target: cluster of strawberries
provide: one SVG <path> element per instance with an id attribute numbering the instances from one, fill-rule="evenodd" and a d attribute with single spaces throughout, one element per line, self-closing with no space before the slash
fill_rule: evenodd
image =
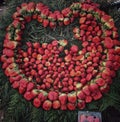
<path id="1" fill-rule="evenodd" d="M 41 3 L 30 2 L 21 4 L 21 6 L 17 7 L 17 11 L 13 15 L 13 22 L 7 27 L 6 32 L 5 38 L 3 46 L 3 53 L 1 57 L 1 61 L 3 62 L 2 68 L 4 69 L 5 75 L 9 77 L 10 84 L 14 89 L 18 89 L 19 93 L 23 95 L 26 100 L 32 101 L 34 106 L 38 108 L 42 106 L 44 110 L 57 109 L 65 110 L 67 109 L 71 110 L 75 110 L 76 108 L 83 109 L 87 103 L 89 103 L 93 100 L 97 100 L 101 98 L 103 93 L 108 92 L 113 77 L 115 77 L 115 71 L 119 69 L 120 65 L 120 42 L 116 39 L 118 39 L 118 34 L 112 18 L 104 12 L 98 9 L 96 4 L 92 3 L 74 3 L 69 7 L 66 8 L 61 11 L 56 11 L 54 12 L 50 11 L 48 7 Z M 79 46 L 73 44 L 69 49 L 65 48 L 68 44 L 70 40 L 54 40 L 50 43 L 43 43 L 41 44 L 37 42 L 33 43 L 29 42 L 26 42 L 27 47 L 28 47 L 26 51 L 21 49 L 21 43 L 23 30 L 25 29 L 25 24 L 35 19 L 39 22 L 45 27 L 55 28 L 57 25 L 62 26 L 69 25 L 76 17 L 79 18 L 79 24 L 73 29 L 74 37 L 75 38 L 82 42 L 82 50 L 79 49 Z"/>

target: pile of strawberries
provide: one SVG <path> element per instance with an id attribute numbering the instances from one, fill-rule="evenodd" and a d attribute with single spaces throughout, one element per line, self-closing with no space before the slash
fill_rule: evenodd
<path id="1" fill-rule="evenodd" d="M 2 67 L 11 84 L 13 88 L 18 90 L 20 94 L 22 94 L 27 101 L 32 101 L 34 106 L 38 108 L 41 107 L 45 110 L 56 109 L 66 110 L 67 109 L 72 110 L 85 108 L 86 104 L 91 102 L 93 100 L 97 100 L 101 98 L 104 93 L 108 92 L 112 79 L 116 75 L 115 72 L 119 69 L 120 65 L 120 43 L 118 40 L 118 34 L 112 18 L 104 12 L 98 9 L 98 5 L 93 3 L 86 2 L 82 3 L 78 2 L 74 3 L 69 7 L 66 8 L 61 11 L 50 11 L 48 7 L 41 3 L 30 2 L 21 4 L 21 6 L 17 7 L 17 11 L 13 15 L 13 22 L 7 27 L 3 47 L 3 53 L 1 57 Z M 75 18 L 79 18 L 79 25 L 76 25 L 73 30 L 74 37 L 79 41 L 82 41 L 82 45 L 83 49 L 79 50 L 79 45 L 72 45 L 68 50 L 67 46 L 70 40 L 61 39 L 63 40 L 52 40 L 50 43 L 26 42 L 27 47 L 26 51 L 21 48 L 22 33 L 25 28 L 25 24 L 29 22 L 34 19 L 43 25 L 47 29 L 46 27 L 55 28 L 58 26 L 64 26 L 68 25 L 73 22 Z"/>

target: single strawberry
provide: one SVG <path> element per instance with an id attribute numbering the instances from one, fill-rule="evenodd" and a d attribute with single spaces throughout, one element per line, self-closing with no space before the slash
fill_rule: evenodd
<path id="1" fill-rule="evenodd" d="M 29 101 L 33 99 L 32 98 L 31 92 L 28 91 L 24 93 L 24 98 Z"/>
<path id="2" fill-rule="evenodd" d="M 4 48 L 3 51 L 3 55 L 5 55 L 9 57 L 13 57 L 14 55 L 14 51 L 10 49 L 6 48 Z"/>
<path id="3" fill-rule="evenodd" d="M 48 97 L 50 101 L 53 101 L 58 99 L 58 93 L 54 91 L 50 91 L 48 94 Z"/>
<path id="4" fill-rule="evenodd" d="M 24 93 L 26 89 L 26 88 L 20 86 L 19 88 L 19 92 L 20 94 L 24 94 Z"/>
<path id="5" fill-rule="evenodd" d="M 77 45 L 72 45 L 70 49 L 72 53 L 77 53 L 79 49 Z"/>
<path id="6" fill-rule="evenodd" d="M 62 92 L 59 96 L 59 100 L 61 104 L 61 105 L 65 105 L 67 102 L 67 94 L 63 93 Z"/>
<path id="7" fill-rule="evenodd" d="M 85 98 L 85 102 L 88 103 L 90 103 L 92 101 L 92 97 L 90 96 L 86 96 Z"/>
<path id="8" fill-rule="evenodd" d="M 40 99 L 36 97 L 35 99 L 34 97 L 33 104 L 36 108 L 39 108 L 41 105 L 41 100 Z"/>
<path id="9" fill-rule="evenodd" d="M 79 21 L 80 24 L 84 24 L 86 20 L 86 17 L 81 17 Z"/>
<path id="10" fill-rule="evenodd" d="M 68 93 L 67 97 L 68 95 L 68 101 L 71 103 L 76 103 L 77 98 L 76 93 L 77 92 L 70 92 L 72 93 Z"/>
<path id="11" fill-rule="evenodd" d="M 43 26 L 43 27 L 47 27 L 49 24 L 49 20 L 47 19 L 43 19 L 43 24 L 42 22 Z"/>
<path id="12" fill-rule="evenodd" d="M 80 109 L 84 109 L 86 105 L 85 106 L 85 101 L 81 100 L 78 100 L 77 105 L 78 108 Z"/>
<path id="13" fill-rule="evenodd" d="M 94 36 L 96 37 L 93 37 L 92 41 L 95 43 L 99 43 L 100 42 L 100 38 L 98 36 Z"/>
<path id="14" fill-rule="evenodd" d="M 20 82 L 16 81 L 14 83 L 13 81 L 12 87 L 15 89 L 19 88 L 19 83 Z"/>
<path id="15" fill-rule="evenodd" d="M 85 86 L 84 86 L 82 90 L 86 95 L 90 95 L 90 91 L 91 93 L 89 86 L 87 85 Z"/>
<path id="16" fill-rule="evenodd" d="M 32 82 L 29 82 L 27 85 L 27 91 L 31 91 L 35 86 L 36 85 Z"/>
<path id="17" fill-rule="evenodd" d="M 41 90 L 39 94 L 38 93 L 38 97 L 41 101 L 42 102 L 46 100 L 47 98 L 48 93 L 45 91 Z"/>
<path id="18" fill-rule="evenodd" d="M 95 83 L 91 83 L 89 87 L 92 92 L 93 92 L 98 89 L 98 85 Z"/>
<path id="19" fill-rule="evenodd" d="M 105 80 L 101 78 L 99 78 L 94 81 L 100 86 L 104 86 L 105 82 Z"/>
<path id="20" fill-rule="evenodd" d="M 60 109 L 63 110 L 67 110 L 67 105 L 65 104 L 61 105 L 60 104 Z"/>
<path id="21" fill-rule="evenodd" d="M 104 46 L 109 49 L 113 47 L 114 46 L 114 42 L 113 41 L 110 37 L 106 37 L 104 41 Z"/>
<path id="22" fill-rule="evenodd" d="M 67 108 L 70 110 L 75 110 L 76 106 L 76 105 L 71 103 L 67 103 Z"/>
<path id="23" fill-rule="evenodd" d="M 97 100 L 101 98 L 102 96 L 101 92 L 99 91 L 97 91 L 95 95 L 93 97 L 94 100 Z"/>
<path id="24" fill-rule="evenodd" d="M 60 101 L 56 100 L 54 101 L 53 102 L 53 109 L 59 109 L 60 107 Z"/>
<path id="25" fill-rule="evenodd" d="M 70 19 L 68 18 L 64 18 L 63 22 L 65 26 L 66 25 L 69 25 L 70 23 Z"/>
<path id="26" fill-rule="evenodd" d="M 52 106 L 52 102 L 49 100 L 45 100 L 42 106 L 44 110 L 50 110 Z"/>
<path id="27" fill-rule="evenodd" d="M 85 99 L 85 95 L 86 96 L 84 92 L 82 91 L 77 91 L 77 95 L 78 99 L 82 100 Z"/>

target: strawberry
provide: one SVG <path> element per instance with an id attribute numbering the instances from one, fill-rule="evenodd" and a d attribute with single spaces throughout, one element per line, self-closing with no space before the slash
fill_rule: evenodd
<path id="1" fill-rule="evenodd" d="M 110 37 L 106 37 L 104 41 L 104 46 L 109 49 L 113 47 L 114 46 L 114 42 L 113 41 Z"/>
<path id="2" fill-rule="evenodd" d="M 70 49 L 72 53 L 77 53 L 79 49 L 77 45 L 72 45 Z"/>
<path id="3" fill-rule="evenodd" d="M 60 107 L 60 101 L 56 100 L 54 101 L 53 102 L 53 109 L 59 109 Z"/>
<path id="4" fill-rule="evenodd" d="M 72 57 L 69 53 L 66 57 L 65 55 L 64 61 L 65 59 L 65 62 L 70 62 L 72 59 Z"/>
<path id="5" fill-rule="evenodd" d="M 111 29 L 115 26 L 113 21 L 109 21 L 104 24 L 104 25 L 108 27 L 110 29 Z"/>
<path id="6" fill-rule="evenodd" d="M 86 17 L 81 17 L 79 21 L 80 24 L 84 24 L 86 20 Z"/>
<path id="7" fill-rule="evenodd" d="M 67 100 L 67 94 L 63 93 L 62 92 L 59 96 L 59 100 L 62 105 L 66 104 Z"/>
<path id="8" fill-rule="evenodd" d="M 93 37 L 92 41 L 95 43 L 99 43 L 100 42 L 100 38 L 98 36 L 94 36 L 96 37 Z"/>
<path id="9" fill-rule="evenodd" d="M 55 28 L 56 26 L 56 22 L 52 22 L 52 20 L 49 24 L 50 28 Z"/>
<path id="10" fill-rule="evenodd" d="M 47 27 L 49 24 L 49 20 L 47 19 L 43 19 L 43 27 Z"/>
<path id="11" fill-rule="evenodd" d="M 59 42 L 58 42 L 61 46 L 65 47 L 68 43 L 68 41 L 64 39 L 65 40 L 59 40 Z"/>
<path id="12" fill-rule="evenodd" d="M 103 15 L 101 18 L 101 19 L 102 22 L 106 22 L 110 21 L 111 17 L 108 15 Z"/>
<path id="13" fill-rule="evenodd" d="M 90 103 L 92 101 L 92 97 L 90 96 L 86 96 L 85 101 L 86 103 Z"/>
<path id="14" fill-rule="evenodd" d="M 50 91 L 48 94 L 48 97 L 50 101 L 53 101 L 58 99 L 58 93 L 54 91 Z"/>
<path id="15" fill-rule="evenodd" d="M 102 96 L 101 92 L 99 91 L 97 91 L 95 95 L 93 97 L 94 100 L 97 100 L 101 98 Z"/>
<path id="16" fill-rule="evenodd" d="M 68 18 L 64 18 L 63 22 L 65 26 L 66 25 L 69 25 L 70 23 L 70 19 Z"/>
<path id="17" fill-rule="evenodd" d="M 25 92 L 25 88 L 20 86 L 19 89 L 19 93 L 22 94 Z"/>
<path id="18" fill-rule="evenodd" d="M 105 80 L 101 78 L 99 78 L 94 81 L 100 86 L 104 86 L 105 82 Z"/>
<path id="19" fill-rule="evenodd" d="M 49 100 L 45 100 L 42 106 L 44 110 L 50 110 L 52 106 L 52 102 Z"/>
<path id="20" fill-rule="evenodd" d="M 67 108 L 70 110 L 75 110 L 76 106 L 76 105 L 71 103 L 67 103 Z"/>
<path id="21" fill-rule="evenodd" d="M 4 39 L 4 45 L 2 45 L 6 48 L 13 49 L 15 49 L 18 43 L 15 41 L 10 41 L 6 39 L 5 41 Z"/>
<path id="22" fill-rule="evenodd" d="M 35 86 L 36 85 L 32 82 L 29 82 L 27 85 L 27 91 L 31 91 Z"/>
<path id="23" fill-rule="evenodd" d="M 47 98 L 48 93 L 45 91 L 41 90 L 41 91 L 38 95 L 38 97 L 41 101 L 42 102 L 46 100 Z"/>
<path id="24" fill-rule="evenodd" d="M 12 87 L 15 89 L 19 88 L 19 83 L 20 82 L 16 81 L 14 83 L 13 81 Z"/>
<path id="25" fill-rule="evenodd" d="M 4 48 L 3 51 L 3 55 L 5 55 L 9 57 L 13 57 L 14 55 L 14 51 L 10 49 L 6 48 Z"/>
<path id="26" fill-rule="evenodd" d="M 25 91 L 24 98 L 29 101 L 33 99 L 32 98 L 31 92 L 27 91 L 26 93 Z"/>
<path id="27" fill-rule="evenodd" d="M 62 16 L 69 17 L 70 16 L 72 12 L 71 12 L 70 8 L 67 8 L 63 9 L 61 13 L 64 15 Z"/>
<path id="28" fill-rule="evenodd" d="M 38 97 L 38 90 L 37 89 L 33 89 L 31 92 L 32 97 L 35 98 L 37 95 Z"/>
<path id="29" fill-rule="evenodd" d="M 60 106 L 60 109 L 63 110 L 67 110 L 67 106 L 68 105 L 64 104 Z"/>
<path id="30" fill-rule="evenodd" d="M 77 92 L 70 92 L 72 93 L 68 93 L 67 97 L 68 95 L 68 101 L 71 103 L 76 103 L 77 98 L 76 93 Z"/>
<path id="31" fill-rule="evenodd" d="M 16 81 L 21 81 L 19 80 L 23 77 L 19 75 L 16 76 L 12 77 L 9 78 L 10 83 L 12 83 Z"/>
<path id="32" fill-rule="evenodd" d="M 78 100 L 77 105 L 78 108 L 80 109 L 84 109 L 85 107 L 85 101 L 81 100 Z"/>
<path id="33" fill-rule="evenodd" d="M 36 97 L 35 99 L 34 97 L 33 104 L 36 108 L 39 108 L 41 105 L 41 100 L 40 99 Z"/>
<path id="34" fill-rule="evenodd" d="M 90 81 L 92 77 L 92 74 L 90 72 L 88 75 L 87 73 L 86 80 L 89 81 Z"/>
<path id="35" fill-rule="evenodd" d="M 82 90 L 86 95 L 90 95 L 90 89 L 88 85 L 87 85 L 85 86 L 84 86 Z"/>
<path id="36" fill-rule="evenodd" d="M 91 83 L 89 88 L 91 88 L 89 89 L 93 92 L 98 89 L 98 85 L 95 83 Z"/>
<path id="37" fill-rule="evenodd" d="M 78 99 L 82 100 L 85 99 L 85 95 L 86 96 L 84 92 L 82 91 L 77 91 L 77 95 Z"/>

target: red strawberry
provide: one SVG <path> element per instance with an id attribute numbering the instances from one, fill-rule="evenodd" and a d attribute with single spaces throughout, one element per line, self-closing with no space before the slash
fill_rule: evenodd
<path id="1" fill-rule="evenodd" d="M 95 83 L 91 83 L 89 87 L 92 92 L 93 92 L 98 89 L 98 85 Z"/>
<path id="2" fill-rule="evenodd" d="M 53 109 L 59 109 L 60 107 L 60 101 L 56 100 L 54 101 L 53 102 Z"/>
<path id="3" fill-rule="evenodd" d="M 72 56 L 69 54 L 67 56 L 66 55 L 64 59 L 66 62 L 70 62 L 72 60 Z"/>
<path id="4" fill-rule="evenodd" d="M 36 85 L 32 82 L 29 82 L 27 85 L 27 91 L 31 91 L 35 86 Z"/>
<path id="5" fill-rule="evenodd" d="M 101 92 L 99 91 L 97 91 L 95 95 L 93 97 L 94 100 L 97 100 L 101 98 L 102 96 Z"/>
<path id="6" fill-rule="evenodd" d="M 86 19 L 86 17 L 81 17 L 79 21 L 80 25 L 81 24 L 85 23 Z"/>
<path id="7" fill-rule="evenodd" d="M 101 17 L 101 21 L 103 22 L 107 22 L 112 18 L 108 15 L 104 15 Z"/>
<path id="8" fill-rule="evenodd" d="M 77 53 L 79 49 L 77 45 L 72 45 L 70 49 L 72 53 Z"/>
<path id="9" fill-rule="evenodd" d="M 85 86 L 84 86 L 82 90 L 86 95 L 90 95 L 90 89 L 88 85 L 87 85 Z"/>
<path id="10" fill-rule="evenodd" d="M 48 19 L 44 19 L 43 22 L 43 27 L 47 27 L 49 24 L 49 20 Z"/>
<path id="11" fill-rule="evenodd" d="M 13 57 L 14 55 L 14 51 L 10 49 L 6 48 L 4 48 L 3 51 L 3 55 L 5 55 L 9 57 Z"/>
<path id="12" fill-rule="evenodd" d="M 46 100 L 47 98 L 48 93 L 45 91 L 41 90 L 41 91 L 38 95 L 38 97 L 41 101 L 42 102 Z"/>
<path id="13" fill-rule="evenodd" d="M 85 101 L 81 100 L 78 100 L 77 105 L 78 108 L 80 109 L 84 109 L 85 107 Z"/>
<path id="14" fill-rule="evenodd" d="M 45 100 L 42 106 L 44 110 L 50 110 L 52 106 L 52 102 L 49 100 Z"/>
<path id="15" fill-rule="evenodd" d="M 85 95 L 86 96 L 84 92 L 82 91 L 78 91 L 77 94 L 78 99 L 82 100 L 85 99 Z"/>
<path id="16" fill-rule="evenodd" d="M 70 19 L 68 18 L 64 18 L 64 22 L 63 20 L 64 24 L 65 25 L 69 25 L 70 23 Z"/>
<path id="17" fill-rule="evenodd" d="M 98 36 L 94 36 L 96 37 L 93 37 L 92 41 L 95 43 L 99 43 L 100 42 L 100 38 Z"/>
<path id="18" fill-rule="evenodd" d="M 90 81 L 92 77 L 92 74 L 90 72 L 88 75 L 87 73 L 86 80 L 89 81 Z"/>
<path id="19" fill-rule="evenodd" d="M 19 89 L 19 93 L 22 94 L 24 93 L 26 89 L 25 88 L 20 86 Z"/>
<path id="20" fill-rule="evenodd" d="M 41 105 L 41 100 L 38 98 L 34 98 L 33 103 L 33 105 L 37 108 L 39 108 Z"/>
<path id="21" fill-rule="evenodd" d="M 55 28 L 56 26 L 56 22 L 52 22 L 52 20 L 49 24 L 50 28 Z"/>
<path id="22" fill-rule="evenodd" d="M 99 78 L 94 81 L 100 86 L 104 86 L 105 82 L 105 80 L 101 78 Z"/>
<path id="23" fill-rule="evenodd" d="M 15 89 L 19 88 L 19 83 L 20 82 L 16 81 L 14 83 L 13 81 L 12 87 Z"/>
<path id="24" fill-rule="evenodd" d="M 92 101 L 92 97 L 90 96 L 86 96 L 85 98 L 85 102 L 88 103 L 90 103 Z"/>
<path id="25" fill-rule="evenodd" d="M 62 105 L 66 104 L 67 100 L 67 94 L 63 93 L 62 92 L 59 96 L 59 100 Z"/>
<path id="26" fill-rule="evenodd" d="M 67 106 L 68 105 L 64 104 L 60 106 L 60 109 L 63 110 L 67 110 Z"/>
<path id="27" fill-rule="evenodd" d="M 4 45 L 3 46 L 10 49 L 15 49 L 18 43 L 15 41 L 4 40 Z"/>
<path id="28" fill-rule="evenodd" d="M 106 37 L 104 41 L 104 46 L 109 49 L 113 47 L 114 46 L 114 42 L 110 37 Z"/>
<path id="29" fill-rule="evenodd" d="M 76 93 L 77 92 L 70 92 L 72 93 L 68 93 L 68 101 L 71 103 L 76 103 L 77 98 Z"/>
<path id="30" fill-rule="evenodd" d="M 48 96 L 49 100 L 53 101 L 58 99 L 58 93 L 54 91 L 50 91 L 48 94 Z"/>
<path id="31" fill-rule="evenodd" d="M 30 101 L 32 98 L 31 92 L 27 91 L 29 92 L 25 92 L 24 97 L 26 100 Z"/>
<path id="32" fill-rule="evenodd" d="M 109 21 L 105 23 L 105 27 L 106 26 L 110 29 L 111 29 L 115 26 L 113 21 Z"/>
<path id="33" fill-rule="evenodd" d="M 69 103 L 68 102 L 67 107 L 69 110 L 75 110 L 76 106 L 75 104 Z"/>

